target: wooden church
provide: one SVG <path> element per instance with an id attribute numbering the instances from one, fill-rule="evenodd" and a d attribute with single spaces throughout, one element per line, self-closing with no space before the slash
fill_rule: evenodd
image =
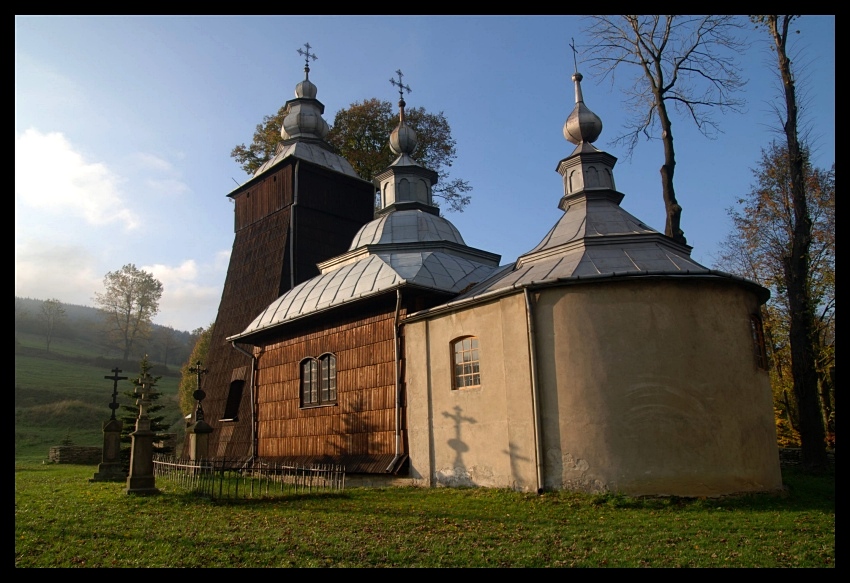
<path id="1" fill-rule="evenodd" d="M 557 204 L 563 214 L 536 247 L 504 266 L 497 255 L 469 246 L 431 200 L 436 174 L 415 161 L 416 135 L 406 122 L 401 90 L 398 125 L 388 138 L 396 159 L 372 184 L 363 181 L 321 141 L 327 131 L 314 85 L 306 79 L 296 87 L 276 156 L 230 196 L 236 200 L 236 239 L 208 362 L 206 406 L 214 456 L 275 461 L 342 463 L 347 472 L 380 480 L 402 475 L 415 485 L 503 487 L 526 491 L 557 489 L 648 495 L 711 496 L 782 488 L 771 398 L 758 313 L 769 291 L 751 282 L 703 267 L 690 258 L 690 248 L 655 231 L 620 207 L 624 195 L 615 189 L 613 169 L 617 159 L 593 146 L 603 123 L 583 102 L 580 73 L 573 75 L 577 101 L 563 128 L 575 150 L 556 165 L 565 185 Z M 380 209 L 372 216 L 375 188 L 380 192 Z"/>
<path id="2" fill-rule="evenodd" d="M 234 201 L 234 242 L 206 364 L 208 372 L 203 380 L 207 397 L 203 403 L 206 421 L 216 429 L 210 436 L 210 454 L 216 457 L 247 458 L 256 445 L 256 412 L 252 394 L 254 358 L 251 352 L 229 342 L 227 337 L 242 331 L 260 312 L 287 290 L 318 274 L 317 263 L 344 252 L 361 226 L 372 219 L 374 210 L 374 186 L 358 176 L 347 161 L 334 153 L 332 147 L 325 141 L 329 128 L 322 116 L 325 107 L 316 99 L 317 88 L 309 79 L 309 66 L 305 64 L 305 79 L 296 85 L 295 98 L 286 103 L 288 111 L 275 155 L 257 170 L 252 178 L 227 195 Z"/>

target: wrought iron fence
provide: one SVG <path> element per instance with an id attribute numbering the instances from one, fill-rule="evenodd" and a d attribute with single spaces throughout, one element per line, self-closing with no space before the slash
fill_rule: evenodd
<path id="1" fill-rule="evenodd" d="M 155 454 L 153 462 L 155 479 L 163 479 L 191 492 L 215 499 L 247 499 L 270 498 L 292 494 L 329 492 L 345 490 L 345 468 L 339 465 L 313 465 L 309 467 L 253 460 L 235 459 L 193 460 L 177 458 L 167 455 Z"/>

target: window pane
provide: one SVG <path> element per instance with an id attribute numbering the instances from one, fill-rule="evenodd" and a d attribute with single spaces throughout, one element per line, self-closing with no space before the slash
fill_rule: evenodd
<path id="1" fill-rule="evenodd" d="M 468 337 L 456 341 L 452 344 L 452 348 L 454 356 L 454 364 L 453 387 L 454 389 L 476 386 L 480 385 L 479 358 L 479 342 L 477 337 Z"/>
<path id="2" fill-rule="evenodd" d="M 329 388 L 328 390 L 329 400 L 335 402 L 337 398 L 336 389 L 336 359 L 334 355 L 330 355 L 328 358 L 329 366 Z"/>
<path id="3" fill-rule="evenodd" d="M 324 356 L 321 361 L 321 399 L 323 402 L 328 400 L 328 389 L 329 367 L 328 359 Z"/>
<path id="4" fill-rule="evenodd" d="M 310 403 L 316 403 L 318 400 L 318 396 L 317 391 L 318 387 L 317 368 L 317 362 L 314 360 L 310 360 Z"/>
<path id="5" fill-rule="evenodd" d="M 311 359 L 303 362 L 301 368 L 301 381 L 302 405 L 306 405 L 314 403 L 316 400 L 315 386 L 316 378 L 316 361 Z"/>

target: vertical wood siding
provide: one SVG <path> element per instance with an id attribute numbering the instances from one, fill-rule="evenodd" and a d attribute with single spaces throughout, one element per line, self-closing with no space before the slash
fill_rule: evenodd
<path id="1" fill-rule="evenodd" d="M 225 339 L 240 332 L 273 301 L 290 288 L 290 224 L 294 192 L 296 159 L 283 161 L 258 180 L 233 195 L 235 236 L 230 261 L 205 367 L 210 371 L 204 378 L 206 420 L 215 429 L 210 436 L 210 454 L 217 457 L 248 457 L 251 452 L 251 389 L 246 385 L 239 408 L 239 421 L 221 424 L 233 369 L 251 365 L 251 359 L 233 348 Z M 358 229 L 373 217 L 374 188 L 369 184 L 302 162 L 299 166 L 299 191 L 294 222 L 299 225 L 298 209 L 303 205 L 311 210 L 310 224 L 329 224 L 331 229 L 299 229 L 294 250 L 297 265 L 308 265 L 296 270 L 296 284 L 318 273 L 314 264 L 346 251 Z"/>
<path id="2" fill-rule="evenodd" d="M 395 450 L 395 353 L 393 344 L 394 298 L 388 296 L 382 304 L 369 308 L 360 308 L 356 314 L 343 318 L 337 317 L 303 330 L 294 335 L 263 345 L 258 365 L 258 454 L 262 457 L 333 456 L 392 454 Z M 315 356 L 332 351 L 337 357 L 337 384 L 338 400 L 337 405 L 300 409 L 299 363 L 306 357 Z"/>

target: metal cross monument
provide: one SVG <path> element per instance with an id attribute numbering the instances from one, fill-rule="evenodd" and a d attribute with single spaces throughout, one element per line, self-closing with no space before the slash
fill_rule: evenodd
<path id="1" fill-rule="evenodd" d="M 189 368 L 189 372 L 196 374 L 197 382 L 197 387 L 193 394 L 193 398 L 196 398 L 197 404 L 195 418 L 196 422 L 204 420 L 204 413 L 202 407 L 202 401 L 206 396 L 205 392 L 201 389 L 201 376 L 209 372 L 208 369 L 203 369 L 201 360 L 198 360 L 194 366 Z"/>
<path id="2" fill-rule="evenodd" d="M 122 370 L 116 367 L 117 368 L 112 369 L 113 375 L 111 376 L 104 376 L 105 379 L 109 380 L 113 380 L 114 386 L 113 385 L 112 403 L 109 404 L 109 406 L 112 411 L 110 420 L 116 420 L 115 412 L 120 406 L 117 402 L 117 393 L 118 395 L 117 386 L 119 380 L 125 380 L 129 377 L 118 376 L 118 373 L 122 372 Z"/>

